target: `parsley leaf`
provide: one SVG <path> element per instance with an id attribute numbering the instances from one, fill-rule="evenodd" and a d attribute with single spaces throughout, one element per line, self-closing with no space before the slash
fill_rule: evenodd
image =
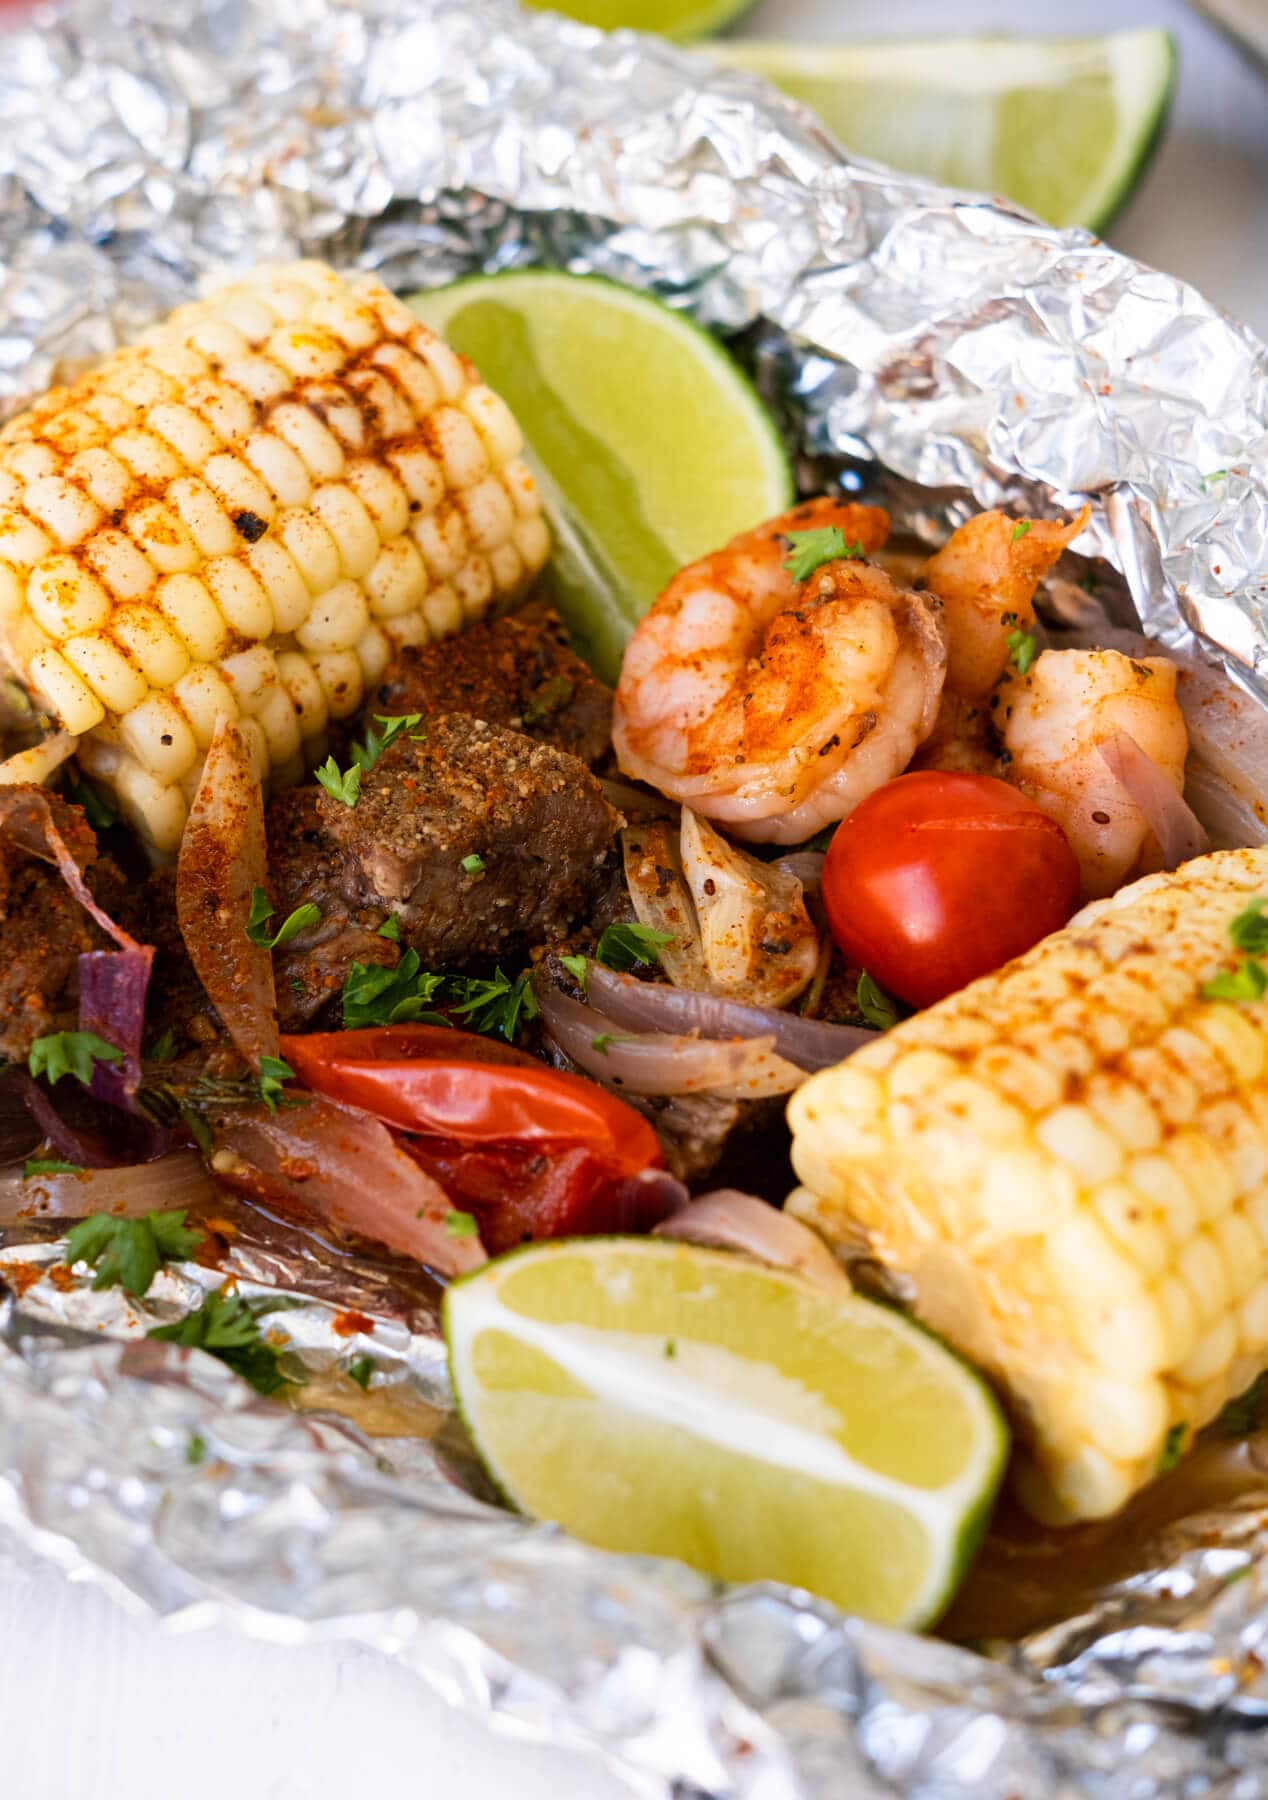
<path id="1" fill-rule="evenodd" d="M 469 1212 L 452 1210 L 446 1214 L 445 1223 L 446 1233 L 453 1238 L 462 1239 L 474 1237 L 478 1234 L 478 1225 L 474 1216 Z"/>
<path id="2" fill-rule="evenodd" d="M 1186 1422 L 1180 1421 L 1173 1425 L 1168 1431 L 1156 1465 L 1157 1473 L 1166 1473 L 1178 1466 L 1182 1459 L 1186 1438 L 1189 1428 Z"/>
<path id="3" fill-rule="evenodd" d="M 1265 915 L 1265 909 L 1268 905 L 1268 896 L 1256 896 L 1248 904 L 1231 922 L 1228 929 L 1230 938 L 1236 948 L 1249 956 L 1260 956 L 1268 953 L 1268 919 Z"/>
<path id="4" fill-rule="evenodd" d="M 342 996 L 342 1015 L 345 1028 L 419 1021 L 426 1016 L 436 1023 L 436 1015 L 428 1011 L 445 979 L 441 974 L 420 973 L 420 960 L 416 951 L 407 948 L 395 968 L 353 963 L 345 980 Z"/>
<path id="5" fill-rule="evenodd" d="M 205 1439 L 201 1434 L 195 1433 L 188 1438 L 186 1449 L 186 1462 L 192 1466 L 198 1466 L 205 1460 L 207 1452 L 207 1444 Z"/>
<path id="6" fill-rule="evenodd" d="M 586 988 L 588 968 L 588 958 L 582 954 L 576 955 L 564 955 L 560 957 L 560 963 L 574 978 L 584 993 Z"/>
<path id="7" fill-rule="evenodd" d="M 1258 1429 L 1268 1410 L 1268 1373 L 1261 1373 L 1247 1390 L 1227 1402 L 1217 1417 L 1216 1424 L 1218 1429 L 1231 1436 L 1247 1436 Z"/>
<path id="8" fill-rule="evenodd" d="M 31 1046 L 28 1059 L 28 1070 L 33 1077 L 46 1076 L 51 1086 L 70 1073 L 87 1087 L 91 1082 L 96 1061 L 118 1063 L 124 1060 L 123 1051 L 91 1031 L 65 1031 L 38 1037 Z"/>
<path id="9" fill-rule="evenodd" d="M 138 1297 L 147 1293 L 163 1259 L 179 1260 L 191 1255 L 202 1241 L 202 1232 L 185 1227 L 186 1212 L 154 1212 L 139 1218 L 122 1218 L 99 1212 L 75 1225 L 67 1236 L 66 1261 L 69 1266 L 82 1260 L 97 1270 L 93 1285 L 95 1291 L 120 1284 L 126 1292 Z"/>
<path id="10" fill-rule="evenodd" d="M 1032 530 L 1032 521 L 1028 519 L 1021 519 L 1014 527 L 1011 533 L 1010 542 L 1016 542 L 1025 537 Z"/>
<path id="11" fill-rule="evenodd" d="M 539 1008 L 527 973 L 521 974 L 513 984 L 499 966 L 492 979 L 453 977 L 444 978 L 453 997 L 449 1003 L 467 1027 L 481 1034 L 499 1037 L 509 1044 L 514 1042 L 521 1020 L 530 1021 L 537 1016 Z"/>
<path id="12" fill-rule="evenodd" d="M 270 1056 L 263 1056 L 260 1061 L 259 1078 L 260 1097 L 270 1112 L 276 1112 L 281 1098 L 284 1083 L 295 1078 L 295 1071 L 282 1059 Z"/>
<path id="13" fill-rule="evenodd" d="M 174 1060 L 177 1054 L 177 1042 L 174 1030 L 169 1026 L 149 1047 L 144 1053 L 147 1061 L 164 1065 Z"/>
<path id="14" fill-rule="evenodd" d="M 1007 640 L 1010 664 L 1020 676 L 1025 676 L 1033 663 L 1038 652 L 1038 642 L 1035 634 L 1016 629 L 1009 633 Z"/>
<path id="15" fill-rule="evenodd" d="M 639 923 L 617 923 L 605 928 L 599 939 L 595 954 L 598 961 L 620 972 L 628 971 L 637 965 L 653 965 L 658 961 L 660 949 L 674 941 L 674 934 L 657 930 Z"/>
<path id="16" fill-rule="evenodd" d="M 368 773 L 374 768 L 382 755 L 406 733 L 421 737 L 425 735 L 414 730 L 422 721 L 422 713 L 391 716 L 375 715 L 377 721 L 384 729 L 380 732 L 371 727 L 367 732 L 365 745 L 353 744 L 352 749 L 353 762 L 359 770 Z"/>
<path id="17" fill-rule="evenodd" d="M 302 904 L 291 912 L 276 933 L 270 936 L 266 928 L 268 920 L 274 916 L 275 910 L 269 901 L 266 889 L 256 885 L 252 890 L 250 911 L 245 933 L 254 944 L 270 950 L 283 946 L 291 941 L 302 931 L 320 922 L 322 915 L 320 908 L 311 902 Z"/>
<path id="18" fill-rule="evenodd" d="M 340 770 L 333 756 L 329 756 L 324 764 L 314 772 L 314 778 L 332 797 L 350 808 L 354 808 L 360 796 L 362 773 L 362 766 L 356 762 L 345 773 Z"/>
<path id="19" fill-rule="evenodd" d="M 898 1023 L 899 1016 L 895 1003 L 865 969 L 860 975 L 857 985 L 856 1000 L 859 1011 L 867 1024 L 883 1031 L 891 1029 Z"/>
<path id="20" fill-rule="evenodd" d="M 119 812 L 110 796 L 85 777 L 76 773 L 70 773 L 67 785 L 67 799 L 81 807 L 88 823 L 96 833 L 118 824 Z"/>
<path id="21" fill-rule="evenodd" d="M 399 943 L 401 936 L 400 920 L 393 914 L 379 927 L 377 935 L 390 941 Z"/>
<path id="22" fill-rule="evenodd" d="M 1239 1002 L 1260 1000 L 1268 989 L 1268 973 L 1258 961 L 1247 959 L 1231 971 L 1222 971 L 1202 985 L 1200 992 L 1203 999 Z"/>
<path id="23" fill-rule="evenodd" d="M 55 1158 L 30 1158 L 25 1161 L 23 1169 L 23 1179 L 32 1179 L 42 1175 L 61 1173 L 83 1173 L 82 1166 L 69 1161 Z"/>
<path id="24" fill-rule="evenodd" d="M 529 699 L 523 710 L 522 718 L 525 725 L 540 723 L 554 716 L 570 703 L 575 693 L 575 683 L 560 671 L 546 680 Z"/>
<path id="25" fill-rule="evenodd" d="M 224 1362 L 261 1394 L 270 1395 L 289 1382 L 278 1366 L 280 1352 L 263 1340 L 254 1304 L 222 1288 L 208 1294 L 198 1309 L 173 1324 L 150 1329 L 148 1337 L 208 1351 Z M 264 1309 L 274 1304 L 265 1298 Z"/>
<path id="26" fill-rule="evenodd" d="M 350 1379 L 359 1385 L 364 1391 L 368 1389 L 371 1378 L 376 1369 L 376 1363 L 371 1356 L 364 1354 L 359 1356 L 351 1363 L 346 1371 Z"/>
<path id="27" fill-rule="evenodd" d="M 610 1045 L 633 1041 L 628 1034 L 610 1033 L 601 1033 L 591 1039 L 591 1047 L 602 1055 L 609 1055 Z"/>
<path id="28" fill-rule="evenodd" d="M 833 560 L 862 558 L 865 554 L 861 541 L 848 545 L 839 525 L 785 534 L 792 554 L 782 564 L 796 582 L 804 581 L 820 567 Z"/>
<path id="29" fill-rule="evenodd" d="M 469 874 L 475 874 L 484 872 L 486 865 L 482 857 L 475 852 L 463 858 L 460 865 L 463 871 Z"/>

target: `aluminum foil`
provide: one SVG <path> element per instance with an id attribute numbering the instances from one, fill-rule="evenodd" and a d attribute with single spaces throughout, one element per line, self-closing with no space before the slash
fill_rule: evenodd
<path id="1" fill-rule="evenodd" d="M 189 294 L 216 266 L 307 253 L 376 269 L 399 288 L 536 261 L 600 271 L 653 289 L 738 340 L 806 465 L 885 492 L 908 522 L 933 532 L 974 504 L 1004 501 L 1049 511 L 1091 497 L 1095 519 L 1077 547 L 1115 565 L 1145 626 L 1173 646 L 1198 639 L 1268 697 L 1268 358 L 1258 343 L 1184 284 L 1007 208 L 848 161 L 810 118 L 742 75 L 629 34 L 605 38 L 495 0 L 86 0 L 0 42 L 0 411 L 9 409 Z M 431 1297 L 398 1272 L 333 1259 L 256 1219 L 233 1240 L 230 1267 L 246 1292 L 277 1300 L 267 1320 L 321 1412 L 299 1415 L 259 1400 L 214 1359 L 143 1338 L 147 1323 L 187 1310 L 215 1278 L 191 1266 L 163 1274 L 143 1310 L 66 1275 L 40 1232 L 11 1233 L 0 1262 L 0 1519 L 44 1552 L 170 1618 L 225 1621 L 288 1641 L 350 1635 L 394 1656 L 447 1697 L 509 1730 L 597 1747 L 645 1793 L 677 1800 L 850 1796 L 1268 1796 L 1268 1457 L 1237 1500 L 1173 1522 L 1148 1542 L 1148 1566 L 1099 1590 L 1080 1615 L 987 1656 L 844 1619 L 808 1597 L 771 1587 L 726 1590 L 674 1565 L 600 1554 L 491 1506 L 451 1421 Z M 338 1417 L 350 1367 L 369 1355 L 376 1438 Z"/>

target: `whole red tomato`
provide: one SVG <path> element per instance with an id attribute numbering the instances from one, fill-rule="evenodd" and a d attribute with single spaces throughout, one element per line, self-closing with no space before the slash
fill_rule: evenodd
<path id="1" fill-rule="evenodd" d="M 994 778 L 965 773 L 926 771 L 899 776 L 872 793 L 840 826 L 829 845 L 823 875 L 823 896 L 833 937 L 851 962 L 865 969 L 886 989 L 915 1007 L 928 1006 L 1021 953 L 1067 921 L 1079 903 L 1079 868 L 1063 829 L 1017 790 Z"/>

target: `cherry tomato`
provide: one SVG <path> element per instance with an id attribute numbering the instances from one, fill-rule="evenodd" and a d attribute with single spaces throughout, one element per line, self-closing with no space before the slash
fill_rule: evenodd
<path id="1" fill-rule="evenodd" d="M 672 1190 L 665 1181 L 639 1182 L 633 1179 L 662 1165 L 659 1143 L 648 1121 L 616 1097 L 581 1077 L 549 1069 L 532 1057 L 496 1040 L 438 1026 L 406 1025 L 283 1037 L 282 1053 L 308 1088 L 371 1113 L 402 1133 L 401 1145 L 444 1186 L 457 1208 L 475 1213 L 484 1245 L 494 1254 L 528 1238 L 648 1229 L 670 1210 Z"/>
<path id="2" fill-rule="evenodd" d="M 1079 902 L 1079 868 L 1061 827 L 1017 790 L 994 778 L 965 773 L 926 771 L 901 776 L 871 793 L 840 826 L 829 845 L 823 873 L 823 896 L 833 937 L 851 962 L 867 970 L 882 987 L 915 1007 L 926 1007 L 1018 955 L 1067 921 Z"/>

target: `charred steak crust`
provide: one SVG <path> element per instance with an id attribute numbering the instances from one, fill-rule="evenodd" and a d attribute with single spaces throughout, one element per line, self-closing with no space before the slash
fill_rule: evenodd
<path id="1" fill-rule="evenodd" d="M 391 663 L 377 689 L 372 711 L 391 717 L 418 713 L 428 719 L 459 711 L 513 729 L 593 765 L 610 747 L 612 694 L 569 647 L 560 615 L 543 605 L 533 605 L 517 613 L 479 623 L 457 637 L 403 649 Z"/>
<path id="2" fill-rule="evenodd" d="M 604 885 L 606 864 L 621 817 L 607 804 L 597 781 L 575 756 L 463 713 L 432 718 L 417 735 L 400 739 L 364 778 L 357 806 L 350 808 L 323 792 L 316 803 L 326 842 L 343 854 L 339 882 L 344 902 L 351 907 L 387 906 L 399 919 L 402 941 L 417 951 L 425 966 L 457 965 L 471 959 L 507 957 L 558 937 L 594 902 Z"/>

